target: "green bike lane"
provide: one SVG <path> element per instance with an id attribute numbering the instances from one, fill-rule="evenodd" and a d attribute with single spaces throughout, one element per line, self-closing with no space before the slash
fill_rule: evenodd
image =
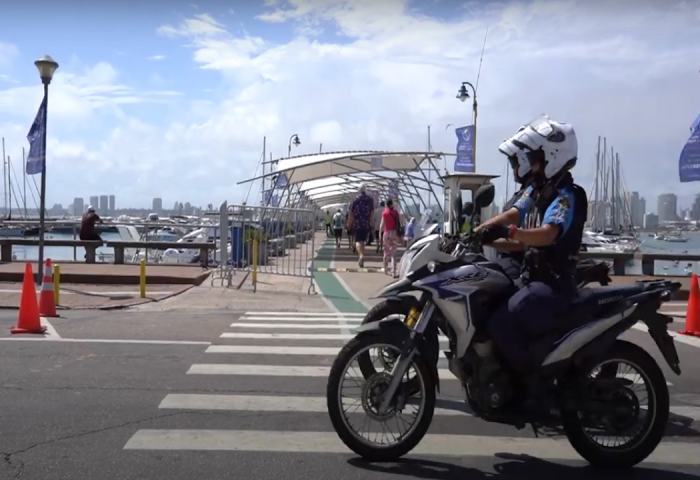
<path id="1" fill-rule="evenodd" d="M 367 307 L 355 299 L 349 291 L 343 286 L 334 273 L 330 272 L 313 272 L 317 287 L 325 298 L 339 311 L 343 313 L 365 313 L 368 311 Z M 325 258 L 335 258 L 335 243 L 333 239 L 324 240 L 316 255 Z M 331 268 L 331 264 L 334 260 L 318 260 L 314 259 L 314 268 Z"/>

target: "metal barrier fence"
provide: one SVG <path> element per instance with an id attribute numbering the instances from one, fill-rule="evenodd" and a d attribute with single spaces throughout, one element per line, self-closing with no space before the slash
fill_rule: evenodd
<path id="1" fill-rule="evenodd" d="M 221 232 L 221 245 L 230 240 L 230 247 L 227 260 L 221 259 L 219 269 L 212 278 L 212 285 L 215 278 L 225 279 L 231 285 L 233 275 L 238 271 L 245 271 L 251 276 L 253 291 L 257 291 L 258 274 L 266 274 L 310 278 L 307 294 L 317 293 L 313 277 L 315 249 L 315 233 L 317 226 L 317 211 L 295 208 L 222 204 L 221 219 L 226 218 L 230 227 L 226 233 Z"/>

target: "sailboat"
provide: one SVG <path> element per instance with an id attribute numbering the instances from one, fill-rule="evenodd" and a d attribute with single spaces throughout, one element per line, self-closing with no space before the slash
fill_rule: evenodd
<path id="1" fill-rule="evenodd" d="M 596 160 L 596 174 L 594 184 L 594 199 L 592 203 L 592 231 L 596 233 L 597 239 L 604 239 L 609 242 L 611 251 L 633 252 L 638 250 L 641 243 L 632 227 L 631 212 L 628 193 L 625 188 L 621 173 L 621 166 L 619 155 L 611 146 L 608 153 L 607 138 L 599 136 Z"/>

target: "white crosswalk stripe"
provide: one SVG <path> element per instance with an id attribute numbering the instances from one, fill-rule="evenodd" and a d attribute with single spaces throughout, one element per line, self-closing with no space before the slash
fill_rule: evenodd
<path id="1" fill-rule="evenodd" d="M 325 386 L 331 364 L 344 343 L 355 336 L 352 332 L 361 322 L 363 314 L 267 312 L 247 312 L 231 324 L 229 331 L 222 333 L 217 342 L 207 347 L 203 359 L 183 372 L 183 376 L 216 385 L 227 382 L 227 393 L 208 393 L 175 390 L 164 397 L 157 408 L 164 410 L 232 413 L 225 418 L 235 419 L 237 414 L 277 414 L 290 416 L 275 417 L 274 430 L 250 428 L 251 423 L 245 423 L 245 427 L 212 429 L 210 424 L 199 426 L 190 423 L 191 429 L 140 429 L 124 445 L 125 450 L 158 451 L 176 450 L 203 451 L 338 453 L 345 454 L 349 452 L 334 432 L 327 417 Z M 446 367 L 446 360 L 441 358 L 438 368 L 442 395 L 438 402 L 431 430 L 413 453 L 449 456 L 491 456 L 499 452 L 522 453 L 549 460 L 581 460 L 562 437 L 539 439 L 524 437 L 522 433 L 509 437 L 488 434 L 490 425 L 472 416 L 464 401 L 459 384 Z M 677 464 L 696 464 L 697 443 L 675 441 L 661 444 L 650 461 Z M 700 420 L 700 408 L 673 406 L 674 421 L 686 426 Z M 307 418 L 326 426 L 319 431 L 304 431 L 304 421 L 291 422 L 290 430 L 285 430 L 285 418 Z M 481 422 L 484 435 L 468 435 L 476 430 L 461 422 Z M 281 381 L 290 381 L 285 388 L 276 389 Z"/>

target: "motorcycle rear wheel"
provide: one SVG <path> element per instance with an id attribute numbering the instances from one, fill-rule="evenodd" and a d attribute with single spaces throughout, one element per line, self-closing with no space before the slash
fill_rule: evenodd
<path id="1" fill-rule="evenodd" d="M 670 403 L 668 387 L 662 371 L 656 362 L 645 350 L 634 344 L 618 339 L 603 359 L 598 359 L 581 370 L 587 374 L 606 361 L 616 361 L 634 366 L 649 385 L 649 407 L 647 415 L 651 415 L 651 421 L 645 421 L 643 433 L 632 438 L 631 445 L 625 444 L 621 447 L 603 447 L 592 440 L 586 432 L 578 412 L 566 411 L 561 415 L 563 429 L 572 447 L 587 461 L 594 467 L 611 468 L 630 468 L 645 460 L 657 447 L 663 438 L 669 417 Z"/>
<path id="2" fill-rule="evenodd" d="M 411 366 L 416 370 L 415 380 L 422 382 L 421 389 L 424 401 L 422 411 L 415 424 L 398 443 L 387 446 L 372 445 L 360 438 L 347 424 L 342 407 L 342 387 L 345 373 L 349 365 L 357 358 L 359 353 L 374 346 L 390 345 L 400 350 L 402 344 L 400 339 L 380 331 L 361 333 L 345 345 L 336 358 L 331 368 L 327 385 L 327 407 L 331 422 L 338 436 L 348 448 L 368 461 L 387 462 L 395 461 L 408 453 L 416 447 L 426 434 L 431 424 L 436 404 L 436 387 L 428 366 L 420 355 L 414 356 Z"/>

